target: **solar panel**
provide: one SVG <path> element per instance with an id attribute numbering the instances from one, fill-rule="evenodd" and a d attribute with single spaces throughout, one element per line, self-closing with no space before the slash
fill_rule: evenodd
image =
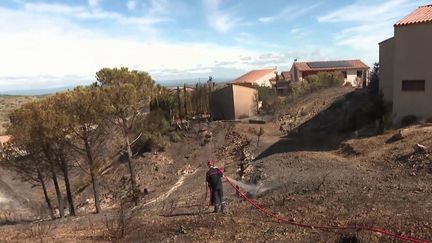
<path id="1" fill-rule="evenodd" d="M 319 62 L 307 62 L 307 65 L 311 68 L 331 68 L 348 67 L 352 67 L 352 64 L 348 61 L 321 61 Z"/>

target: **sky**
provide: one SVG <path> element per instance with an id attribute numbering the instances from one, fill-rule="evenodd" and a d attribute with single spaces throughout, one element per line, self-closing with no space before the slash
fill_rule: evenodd
<path id="1" fill-rule="evenodd" d="M 393 24 L 419 6 L 430 3 L 425 0 L 325 0 L 319 1 L 303 0 L 97 0 L 0 0 L 0 91 L 11 90 L 40 89 L 85 84 L 95 82 L 95 73 L 103 67 L 124 67 L 149 72 L 153 79 L 162 83 L 168 80 L 207 78 L 210 74 L 216 79 L 229 79 L 253 69 L 278 67 L 278 71 L 288 71 L 294 59 L 301 61 L 360 59 L 370 66 L 378 60 L 378 43 L 393 36 Z"/>

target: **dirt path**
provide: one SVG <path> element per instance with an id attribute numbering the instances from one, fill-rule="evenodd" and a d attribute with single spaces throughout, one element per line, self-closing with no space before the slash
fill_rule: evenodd
<path id="1" fill-rule="evenodd" d="M 180 187 L 182 186 L 186 178 L 195 174 L 198 170 L 199 169 L 194 169 L 192 172 L 181 176 L 177 182 L 166 192 L 159 196 L 153 199 L 141 206 L 139 207 L 142 208 L 143 208 L 152 204 L 161 202 L 162 201 L 166 199 L 172 194 Z"/>

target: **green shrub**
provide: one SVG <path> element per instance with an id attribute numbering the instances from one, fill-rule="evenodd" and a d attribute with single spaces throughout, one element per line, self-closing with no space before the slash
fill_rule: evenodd
<path id="1" fill-rule="evenodd" d="M 169 134 L 169 138 L 172 143 L 176 143 L 181 141 L 182 139 L 180 135 L 176 132 L 174 132 L 176 131 L 172 132 Z"/>
<path id="2" fill-rule="evenodd" d="M 255 85 L 254 88 L 257 89 L 258 93 L 258 100 L 261 101 L 262 101 L 262 108 L 265 110 L 270 110 L 272 105 L 275 101 L 277 97 L 276 91 L 269 87 Z"/>
<path id="3" fill-rule="evenodd" d="M 324 88 L 341 86 L 345 80 L 335 72 L 320 72 L 317 74 L 313 74 L 306 77 L 304 81 L 292 82 L 291 87 L 292 94 L 295 98 Z"/>

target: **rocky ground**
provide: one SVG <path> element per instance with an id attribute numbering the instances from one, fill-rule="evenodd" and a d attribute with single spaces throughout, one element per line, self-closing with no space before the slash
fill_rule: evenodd
<path id="1" fill-rule="evenodd" d="M 186 136 L 183 141 L 172 145 L 165 152 L 146 154 L 137 160 L 139 183 L 142 190 L 147 189 L 148 195 L 144 196 L 140 205 L 122 214 L 115 203 L 101 215 L 81 214 L 81 216 L 52 221 L 25 223 L 0 227 L 0 241 L 17 242 L 32 242 L 36 239 L 49 242 L 107 242 L 117 240 L 123 242 L 373 242 L 398 242 L 383 235 L 361 231 L 322 231 L 315 228 L 301 228 L 275 221 L 258 212 L 242 199 L 225 183 L 225 197 L 227 208 L 226 214 L 212 214 L 210 209 L 204 209 L 204 188 L 205 162 L 208 158 L 215 158 L 229 177 L 257 187 L 271 189 L 264 192 L 251 194 L 258 203 L 273 213 L 294 223 L 322 225 L 367 225 L 385 229 L 403 235 L 432 241 L 432 165 L 430 153 L 432 146 L 432 125 L 418 125 L 399 130 L 389 130 L 381 135 L 360 136 L 355 132 L 341 135 L 327 143 L 322 134 L 315 138 L 317 118 L 324 110 L 328 115 L 341 114 L 341 109 L 328 109 L 345 97 L 352 89 L 344 88 L 330 90 L 309 96 L 289 107 L 281 118 L 265 124 L 233 123 L 212 123 Z M 124 168 L 118 167 L 104 177 L 109 181 Z M 330 120 L 325 117 L 317 124 L 326 125 Z M 260 128 L 265 132 L 258 137 Z M 122 237 L 118 229 L 124 229 Z M 125 222 L 122 227 L 120 218 Z"/>

